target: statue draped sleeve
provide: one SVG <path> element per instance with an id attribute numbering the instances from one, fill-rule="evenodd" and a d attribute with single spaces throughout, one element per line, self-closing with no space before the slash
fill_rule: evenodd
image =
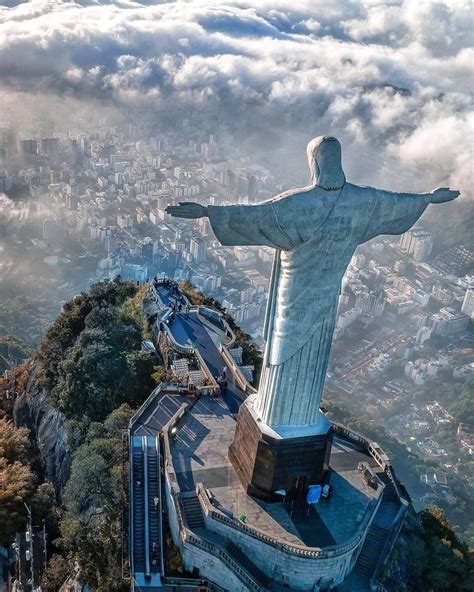
<path id="1" fill-rule="evenodd" d="M 208 216 L 213 230 L 220 243 L 225 246 L 238 246 L 251 245 L 267 246 L 282 250 L 288 250 L 292 248 L 291 240 L 281 226 L 277 218 L 273 202 L 269 201 L 256 205 L 208 206 Z"/>
<path id="2" fill-rule="evenodd" d="M 421 216 L 429 203 L 422 194 L 397 193 L 371 188 L 359 188 L 372 192 L 372 204 L 368 207 L 369 222 L 361 242 L 367 241 L 379 235 L 388 234 L 396 235 L 401 234 L 410 229 Z"/>

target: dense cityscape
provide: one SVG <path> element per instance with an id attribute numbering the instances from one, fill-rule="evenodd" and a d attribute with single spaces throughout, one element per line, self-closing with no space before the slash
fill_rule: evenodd
<path id="1" fill-rule="evenodd" d="M 104 117 L 93 133 L 66 129 L 44 137 L 35 131 L 18 133 L 8 119 L 0 123 L 0 188 L 18 211 L 25 210 L 24 224 L 9 230 L 7 255 L 13 260 L 28 259 L 30 266 L 19 282 L 29 290 L 41 281 L 51 296 L 49 313 L 53 319 L 63 302 L 95 281 L 118 277 L 142 284 L 155 275 L 166 275 L 178 281 L 187 280 L 207 295 L 214 297 L 253 338 L 262 346 L 262 326 L 273 254 L 267 247 L 220 247 L 206 218 L 196 224 L 170 218 L 164 208 L 185 200 L 204 204 L 257 203 L 289 188 L 294 179 L 285 179 L 240 153 L 229 127 L 221 123 L 203 132 L 189 120 L 183 120 L 178 130 L 158 130 L 152 136 L 143 125 L 121 122 L 109 124 Z M 472 525 L 461 510 L 472 495 L 474 482 L 472 414 L 467 401 L 474 379 L 474 364 L 472 324 L 474 317 L 474 253 L 462 244 L 439 251 L 423 223 L 399 237 L 387 237 L 362 246 L 352 260 L 343 284 L 327 386 L 330 399 L 344 404 L 356 416 L 364 406 L 366 420 L 385 427 L 386 433 L 419 459 L 416 474 L 401 461 L 400 473 L 418 507 L 431 500 L 443 506 L 465 535 L 473 537 Z M 39 339 L 42 324 L 49 321 L 32 311 L 34 331 L 20 327 L 16 336 L 31 346 Z M 4 288 L 18 271 L 14 265 L 5 269 Z"/>

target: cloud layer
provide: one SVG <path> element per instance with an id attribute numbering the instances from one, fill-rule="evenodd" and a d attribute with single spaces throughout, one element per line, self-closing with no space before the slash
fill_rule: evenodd
<path id="1" fill-rule="evenodd" d="M 207 1 L 199 0 L 170 2 L 75 0 L 32 0 L 26 3 L 9 1 L 10 7 L 0 8 L 0 80 L 6 89 L 56 94 L 159 109 L 189 108 L 240 121 L 242 127 L 279 130 L 284 136 L 291 129 L 298 140 L 329 131 L 340 136 L 345 145 L 352 147 L 345 160 L 354 181 L 379 182 L 402 188 L 417 182 L 416 190 L 429 183 L 448 182 L 468 193 L 474 183 L 468 161 L 474 126 L 471 106 L 473 77 L 472 4 L 467 0 L 422 1 L 328 0 L 319 3 L 312 0 Z"/>

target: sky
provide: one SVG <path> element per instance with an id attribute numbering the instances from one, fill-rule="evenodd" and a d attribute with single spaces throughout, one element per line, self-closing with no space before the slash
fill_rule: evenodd
<path id="1" fill-rule="evenodd" d="M 345 169 L 350 180 L 398 190 L 428 190 L 441 184 L 461 190 L 463 199 L 472 198 L 473 177 L 472 162 L 474 119 L 472 108 L 473 64 L 472 32 L 474 15 L 472 1 L 457 0 L 385 0 L 338 0 L 178 1 L 174 2 L 93 0 L 5 0 L 0 2 L 0 86 L 4 93 L 21 92 L 35 103 L 35 97 L 86 102 L 171 113 L 179 118 L 181 109 L 238 123 L 243 133 L 264 149 L 277 145 L 276 155 L 287 165 L 304 161 L 305 145 L 314 135 L 329 134 L 337 136 L 343 144 Z"/>

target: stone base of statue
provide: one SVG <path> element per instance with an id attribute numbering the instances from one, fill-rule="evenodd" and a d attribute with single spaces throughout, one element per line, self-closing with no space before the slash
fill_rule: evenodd
<path id="1" fill-rule="evenodd" d="M 248 494 L 269 502 L 280 500 L 283 491 L 288 495 L 305 496 L 309 485 L 322 484 L 329 480 L 329 459 L 331 451 L 333 432 L 329 422 L 322 416 L 323 422 L 314 429 L 301 429 L 287 430 L 283 435 L 265 425 L 258 418 L 253 407 L 251 397 L 240 408 L 233 442 L 229 449 L 229 458 L 245 490 Z"/>

